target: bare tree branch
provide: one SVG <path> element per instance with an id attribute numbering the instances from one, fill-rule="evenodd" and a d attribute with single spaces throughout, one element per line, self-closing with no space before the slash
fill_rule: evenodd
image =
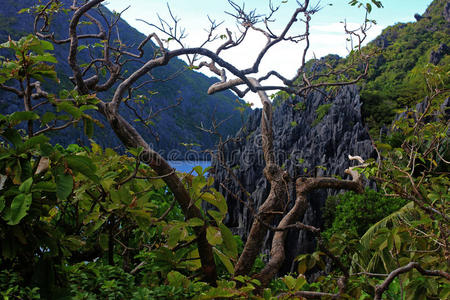
<path id="1" fill-rule="evenodd" d="M 439 276 L 444 278 L 450 281 L 450 274 L 441 270 L 426 270 L 421 267 L 418 262 L 411 262 L 406 265 L 398 268 L 389 273 L 387 277 L 383 283 L 375 287 L 375 295 L 374 300 L 381 300 L 383 294 L 389 287 L 389 286 L 395 278 L 404 273 L 411 271 L 412 269 L 416 269 L 420 274 L 427 276 Z"/>

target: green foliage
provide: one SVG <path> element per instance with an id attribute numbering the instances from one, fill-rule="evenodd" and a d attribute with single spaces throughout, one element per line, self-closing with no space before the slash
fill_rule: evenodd
<path id="1" fill-rule="evenodd" d="M 212 206 L 202 217 L 186 220 L 162 179 L 158 179 L 156 173 L 146 165 L 136 163 L 136 159 L 118 154 L 111 149 L 103 149 L 93 142 L 90 148 L 71 145 L 66 148 L 50 144 L 48 138 L 42 134 L 28 135 L 22 130 L 24 123 L 28 124 L 28 133 L 33 133 L 33 127 L 39 123 L 41 128 L 49 128 L 61 122 L 77 122 L 83 119 L 85 135 L 93 135 L 93 124 L 101 125 L 84 111 L 95 110 L 98 102 L 96 95 L 80 95 L 75 91 L 61 90 L 57 102 L 52 95 L 49 100 L 57 109 L 53 112 L 16 111 L 10 115 L 0 115 L 0 173 L 2 177 L 2 193 L 0 197 L 0 262 L 2 267 L 13 270 L 34 288 L 26 293 L 39 293 L 44 298 L 70 293 L 75 298 L 106 298 L 119 299 L 132 297 L 155 298 L 166 297 L 184 299 L 205 288 L 203 283 L 198 283 L 200 263 L 199 253 L 195 246 L 194 227 L 204 227 L 222 274 L 232 274 L 238 253 L 238 244 L 232 233 L 223 223 L 228 208 L 224 197 L 212 188 L 213 179 L 207 175 L 207 170 L 197 167 L 183 179 L 194 205 L 201 207 L 204 200 Z M 52 45 L 31 35 L 18 41 L 10 41 L 0 46 L 15 51 L 15 59 L 2 61 L 1 72 L 2 83 L 11 80 L 27 81 L 31 78 L 42 80 L 39 76 L 56 77 L 56 73 L 46 63 L 57 62 L 47 51 L 52 49 Z M 196 274 L 193 282 L 181 287 L 174 277 Z M 132 267 L 138 265 L 139 277 L 132 276 L 116 264 Z M 15 295 L 23 292 L 16 286 L 5 295 Z M 150 289 L 137 287 L 141 282 L 154 287 Z M 130 149 L 131 155 L 139 156 L 140 149 Z M 135 174 L 145 179 L 135 179 Z M 55 278 L 69 278 L 60 281 Z"/>
<path id="2" fill-rule="evenodd" d="M 364 4 L 368 13 L 371 13 L 372 9 L 372 6 L 369 2 L 370 1 L 365 1 L 351 0 L 349 3 L 350 5 L 355 6 L 362 7 Z M 371 0 L 371 3 L 373 4 L 378 8 L 382 8 L 383 6 L 382 2 L 380 1 L 375 0 Z"/>
<path id="3" fill-rule="evenodd" d="M 316 118 L 313 122 L 311 126 L 313 126 L 313 127 L 319 124 L 322 120 L 328 113 L 333 104 L 331 103 L 327 103 L 329 104 L 325 104 L 318 106 L 318 108 L 316 110 Z"/>
<path id="4" fill-rule="evenodd" d="M 275 109 L 281 105 L 284 102 L 291 98 L 295 98 L 295 95 L 290 94 L 284 91 L 280 91 L 276 93 L 269 96 L 273 100 L 272 107 L 274 109 Z"/>
<path id="5" fill-rule="evenodd" d="M 364 84 L 361 93 L 361 99 L 363 103 L 362 112 L 365 120 L 374 135 L 381 126 L 389 124 L 393 120 L 395 115 L 394 110 L 408 106 L 415 102 L 424 98 L 427 94 L 426 81 L 423 80 L 423 75 L 430 67 L 435 68 L 429 62 L 431 52 L 436 50 L 442 44 L 448 45 L 450 41 L 448 27 L 443 24 L 447 23 L 441 15 L 446 1 L 434 1 L 426 12 L 428 16 L 417 22 L 404 24 L 397 24 L 384 30 L 379 38 L 369 44 L 369 46 L 384 44 L 382 51 L 372 59 L 368 77 Z M 437 67 L 442 68 L 444 74 L 449 71 L 449 55 L 444 55 Z M 448 76 L 442 78 L 449 85 Z"/>
<path id="6" fill-rule="evenodd" d="M 53 45 L 47 41 L 39 40 L 35 35 L 29 35 L 17 41 L 10 40 L 6 43 L 0 44 L 0 49 L 5 48 L 14 51 L 16 60 L 4 59 L 0 61 L 0 83 L 3 83 L 11 79 L 22 81 L 30 77 L 40 81 L 44 81 L 44 77 L 58 81 L 56 73 L 53 66 L 48 65 L 47 63 L 57 63 L 57 61 L 52 54 L 46 52 L 53 50 Z"/>
<path id="7" fill-rule="evenodd" d="M 382 34 L 362 49 L 363 54 L 371 57 L 367 76 L 364 80 L 359 82 L 361 89 L 362 113 L 364 121 L 368 126 L 373 137 L 378 137 L 380 128 L 389 125 L 394 119 L 396 110 L 413 104 L 421 100 L 428 95 L 428 88 L 423 76 L 430 69 L 437 67 L 442 69 L 442 80 L 448 88 L 450 83 L 448 73 L 450 69 L 450 58 L 449 54 L 444 54 L 437 66 L 430 65 L 431 52 L 435 51 L 443 44 L 450 45 L 450 32 L 443 14 L 446 2 L 437 0 L 432 2 L 424 16 L 420 21 L 407 23 L 398 23 L 383 30 Z M 359 56 L 353 51 L 345 58 L 339 58 L 333 55 L 329 55 L 320 59 L 309 60 L 306 64 L 306 70 L 317 76 L 317 82 L 336 82 L 355 77 L 355 75 L 361 72 L 361 64 L 356 63 Z M 382 5 L 379 1 L 365 1 L 351 0 L 349 4 L 362 7 L 369 11 L 374 7 Z M 333 70 L 332 74 L 328 74 L 329 69 Z"/>
<path id="8" fill-rule="evenodd" d="M 233 272 L 238 253 L 238 244 L 231 232 L 222 222 L 228 209 L 224 197 L 212 188 L 213 180 L 207 176 L 207 169 L 194 167 L 195 176 L 187 173 L 183 180 L 199 208 L 204 200 L 213 206 L 207 213 L 210 217 L 208 223 L 199 218 L 185 220 L 179 206 L 173 204 L 173 195 L 167 191 L 162 179 L 138 180 L 130 177 L 136 167 L 134 158 L 119 155 L 111 149 L 103 150 L 93 142 L 90 149 L 74 145 L 65 148 L 50 145 L 47 138 L 41 135 L 31 138 L 23 137 L 20 131 L 7 126 L 1 128 L 0 133 L 5 142 L 0 149 L 0 174 L 7 174 L 0 201 L 0 259 L 3 266 L 20 270 L 37 286 L 41 288 L 41 296 L 50 296 L 53 290 L 68 290 L 76 300 L 95 297 L 117 299 L 129 298 L 134 294 L 157 299 L 165 293 L 166 297 L 182 299 L 192 296 L 204 288 L 204 284 L 194 282 L 184 287 L 176 286 L 174 281 L 168 283 L 166 279 L 176 270 L 187 275 L 200 269 L 200 263 L 198 251 L 192 243 L 196 238 L 192 227 L 206 226 L 208 240 L 212 245 L 218 264 L 224 267 L 221 272 L 228 274 Z M 134 264 L 145 263 L 139 274 L 140 281 L 135 283 L 135 278 L 119 267 L 105 266 L 106 261 L 112 264 Z M 155 172 L 142 164 L 138 170 L 138 175 L 144 177 L 156 177 Z M 37 169 L 44 156 L 49 165 L 38 173 Z M 145 282 L 156 288 L 147 289 L 134 286 Z M 56 281 L 56 277 L 69 277 L 67 284 Z M 89 263 L 91 255 L 100 259 L 95 263 Z M 15 119 L 10 116 L 3 116 L 3 120 Z M 10 294 L 20 291 L 16 287 Z M 139 150 L 131 152 L 139 155 Z M 46 264 L 50 268 L 41 268 Z M 11 124 L 3 121 L 3 125 Z M 164 214 L 165 218 L 159 219 Z"/>
<path id="9" fill-rule="evenodd" d="M 325 221 L 324 227 L 326 228 L 324 235 L 329 238 L 335 233 L 346 232 L 354 237 L 361 237 L 369 228 L 373 224 L 395 211 L 401 208 L 407 201 L 400 198 L 386 197 L 381 193 L 367 188 L 364 194 L 357 194 L 353 192 L 348 192 L 327 198 L 323 213 L 323 217 Z"/>
<path id="10" fill-rule="evenodd" d="M 410 109 L 403 113 L 403 117 L 394 122 L 392 131 L 395 137 L 386 137 L 390 144 L 377 144 L 381 157 L 379 164 L 366 167 L 374 170 L 372 178 L 379 182 L 380 189 L 386 193 L 408 200 L 407 204 L 378 221 L 369 228 L 360 239 L 354 239 L 357 225 L 348 219 L 350 232 L 341 226 L 341 233 L 338 229 L 329 239 L 327 247 L 335 256 L 351 265 L 350 273 L 376 273 L 387 274 L 410 263 L 417 264 L 423 269 L 448 272 L 448 265 L 445 258 L 446 253 L 446 232 L 448 225 L 449 202 L 448 143 L 448 119 L 443 102 L 448 96 L 448 92 L 441 92 L 445 83 L 438 68 L 430 68 L 424 78 L 429 90 L 429 96 L 423 104 L 425 108 L 420 113 Z M 406 273 L 400 274 L 390 286 L 384 296 L 398 295 L 398 291 L 402 291 L 406 299 L 426 299 L 430 298 L 445 299 L 449 297 L 448 280 L 442 276 L 435 277 L 427 276 L 414 269 Z M 375 287 L 385 279 L 377 279 L 364 275 L 364 282 L 355 280 L 352 297 L 367 296 L 373 298 Z M 332 215 L 335 201 L 330 201 L 328 215 Z M 330 288 L 321 284 L 321 289 Z M 357 213 L 353 218 L 360 218 Z M 376 200 L 382 204 L 384 200 Z M 386 203 L 388 208 L 392 203 Z M 342 218 L 346 218 L 347 212 Z"/>
<path id="11" fill-rule="evenodd" d="M 298 102 L 296 105 L 295 103 L 294 110 L 298 111 L 302 111 L 306 110 L 306 106 L 305 102 L 301 101 L 303 102 Z"/>
<path id="12" fill-rule="evenodd" d="M 4 299 L 41 299 L 39 293 L 39 289 L 36 287 L 32 288 L 28 287 L 24 281 L 19 274 L 13 271 L 9 270 L 0 270 L 0 296 Z"/>
<path id="13" fill-rule="evenodd" d="M 137 291 L 138 287 L 135 286 L 134 277 L 131 275 L 123 271 L 121 267 L 110 266 L 99 263 L 87 263 L 82 262 L 68 267 L 65 271 L 68 275 L 68 283 L 70 291 L 71 299 L 131 299 L 133 293 Z"/>

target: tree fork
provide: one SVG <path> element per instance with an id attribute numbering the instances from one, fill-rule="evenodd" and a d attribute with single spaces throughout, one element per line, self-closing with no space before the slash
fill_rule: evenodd
<path id="1" fill-rule="evenodd" d="M 266 165 L 264 171 L 264 175 L 270 183 L 271 187 L 268 197 L 260 207 L 257 214 L 254 219 L 249 235 L 245 244 L 244 249 L 235 267 L 235 274 L 240 275 L 249 274 L 256 258 L 259 254 L 266 234 L 268 229 L 264 224 L 269 224 L 273 221 L 274 215 L 266 212 L 279 210 L 287 197 L 287 183 L 290 179 L 288 173 L 280 168 L 274 161 L 273 142 L 272 115 L 272 106 L 265 91 L 259 90 L 257 95 L 260 97 L 263 107 L 261 122 L 262 144 L 263 152 Z M 256 87 L 261 87 L 260 83 L 255 78 L 249 78 L 249 81 Z"/>
<path id="2" fill-rule="evenodd" d="M 285 259 L 285 241 L 289 227 L 287 227 L 302 219 L 308 207 L 307 194 L 314 190 L 327 188 L 352 190 L 358 193 L 365 191 L 359 176 L 356 176 L 353 181 L 347 180 L 341 180 L 333 178 L 324 177 L 310 178 L 299 178 L 296 182 L 296 200 L 294 205 L 290 211 L 283 217 L 278 226 L 278 228 L 282 228 L 285 230 L 276 231 L 272 240 L 271 255 L 269 262 L 266 265 L 261 272 L 255 275 L 256 279 L 260 280 L 262 287 L 267 286 L 272 278 L 278 273 Z"/>

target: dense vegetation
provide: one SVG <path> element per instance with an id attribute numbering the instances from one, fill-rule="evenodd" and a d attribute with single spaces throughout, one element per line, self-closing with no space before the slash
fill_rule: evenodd
<path id="1" fill-rule="evenodd" d="M 0 116 L 0 293 L 3 299 L 204 299 L 232 298 L 236 299 L 300 299 L 312 297 L 354 299 L 448 299 L 450 295 L 448 265 L 449 186 L 448 91 L 446 66 L 427 65 L 417 69 L 416 79 L 425 84 L 424 93 L 405 102 L 413 103 L 427 96 L 421 110 L 406 109 L 396 121 L 385 139 L 375 143 L 381 158 L 377 161 L 368 161 L 358 169 L 359 173 L 377 182 L 380 192 L 366 190 L 362 195 L 346 194 L 329 200 L 327 206 L 328 230 L 306 228 L 318 237 L 317 252 L 299 255 L 297 272 L 274 279 L 266 287 L 251 274 L 235 276 L 234 266 L 243 249 L 241 240 L 223 224 L 228 209 L 224 197 L 213 188 L 214 179 L 201 167 L 194 168 L 190 173 L 180 174 L 181 182 L 192 201 L 187 208 L 178 202 L 166 179 L 170 174 L 161 176 L 155 169 L 142 161 L 143 149 L 129 147 L 125 156 L 91 141 L 89 145 L 60 145 L 51 143 L 46 129 L 55 124 L 78 124 L 87 138 L 94 137 L 96 120 L 90 112 L 97 110 L 100 100 L 95 94 L 83 94 L 76 90 L 61 90 L 58 97 L 48 97 L 54 111 L 42 111 L 23 108 Z M 0 84 L 20 83 L 30 87 L 38 81 L 58 82 L 53 44 L 30 34 L 0 45 L 15 55 L 1 59 Z M 207 243 L 212 249 L 218 273 L 217 282 L 205 277 L 198 246 L 201 234 L 205 232 Z M 262 260 L 257 260 L 252 271 L 257 272 L 265 266 Z M 199 217 L 187 217 L 187 213 L 199 210 Z M 210 205 L 210 209 L 202 211 L 204 201 Z M 318 112 L 318 117 L 327 111 L 325 106 Z M 415 93 L 415 84 L 410 93 Z"/>
<path id="2" fill-rule="evenodd" d="M 376 46 L 382 49 L 381 53 L 374 58 L 374 66 L 369 73 L 366 83 L 363 87 L 361 95 L 363 103 L 363 113 L 367 123 L 372 128 L 378 127 L 382 124 L 387 125 L 393 120 L 396 110 L 411 105 L 427 96 L 426 84 L 420 74 L 422 70 L 426 69 L 428 64 L 432 63 L 443 68 L 444 73 L 450 71 L 450 60 L 447 45 L 450 45 L 450 28 L 444 14 L 446 1 L 434 1 L 427 10 L 417 22 L 396 24 L 383 30 L 382 34 L 373 41 L 370 46 Z M 449 84 L 447 77 L 445 83 Z"/>
<path id="3" fill-rule="evenodd" d="M 329 238 L 334 234 L 342 232 L 346 232 L 350 237 L 358 238 L 364 234 L 373 224 L 394 212 L 397 211 L 406 204 L 406 200 L 400 198 L 384 197 L 384 194 L 367 188 L 363 194 L 357 194 L 353 192 L 347 192 L 343 194 L 328 197 L 324 208 L 323 217 L 325 221 L 324 228 L 324 235 Z"/>
<path id="4" fill-rule="evenodd" d="M 427 69 L 430 63 L 441 67 L 444 73 L 450 71 L 449 47 L 450 43 L 450 27 L 448 23 L 448 1 L 433 1 L 425 12 L 416 22 L 404 23 L 398 23 L 383 30 L 380 36 L 363 48 L 363 50 L 372 53 L 371 64 L 366 78 L 361 84 L 362 113 L 366 123 L 370 129 L 373 136 L 378 137 L 380 127 L 389 126 L 399 110 L 409 107 L 427 96 L 427 87 L 421 75 L 423 71 Z M 308 66 L 311 71 L 315 70 L 318 74 L 325 72 L 324 64 L 328 64 L 337 69 L 345 69 L 352 59 L 352 54 L 347 58 L 341 58 L 336 55 L 329 55 L 321 59 L 308 61 Z M 449 84 L 448 76 L 443 76 L 447 86 Z"/>

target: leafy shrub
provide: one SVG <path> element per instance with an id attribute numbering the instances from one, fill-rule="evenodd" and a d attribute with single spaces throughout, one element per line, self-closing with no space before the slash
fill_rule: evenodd
<path id="1" fill-rule="evenodd" d="M 100 263 L 81 263 L 68 267 L 67 272 L 69 277 L 70 293 L 73 299 L 130 299 L 136 288 L 133 276 L 124 272 L 122 268 L 114 266 L 104 265 Z"/>
<path id="2" fill-rule="evenodd" d="M 313 122 L 312 125 L 313 127 L 320 123 L 325 116 L 326 115 L 327 115 L 330 109 L 333 104 L 331 103 L 327 103 L 329 104 L 324 104 L 319 106 L 316 110 L 316 118 Z"/>
<path id="3" fill-rule="evenodd" d="M 353 192 L 348 192 L 334 196 L 330 196 L 326 201 L 323 213 L 323 217 L 325 221 L 324 225 L 326 229 L 324 232 L 325 237 L 330 238 L 334 233 L 345 232 L 355 237 L 359 237 L 363 235 L 371 225 L 395 211 L 401 208 L 407 201 L 403 199 L 382 196 L 382 194 L 367 188 L 365 194 L 357 194 Z"/>
<path id="4" fill-rule="evenodd" d="M 32 288 L 23 286 L 24 283 L 23 280 L 18 273 L 10 270 L 2 270 L 0 273 L 0 296 L 4 299 L 40 299 L 39 288 L 35 287 Z"/>

